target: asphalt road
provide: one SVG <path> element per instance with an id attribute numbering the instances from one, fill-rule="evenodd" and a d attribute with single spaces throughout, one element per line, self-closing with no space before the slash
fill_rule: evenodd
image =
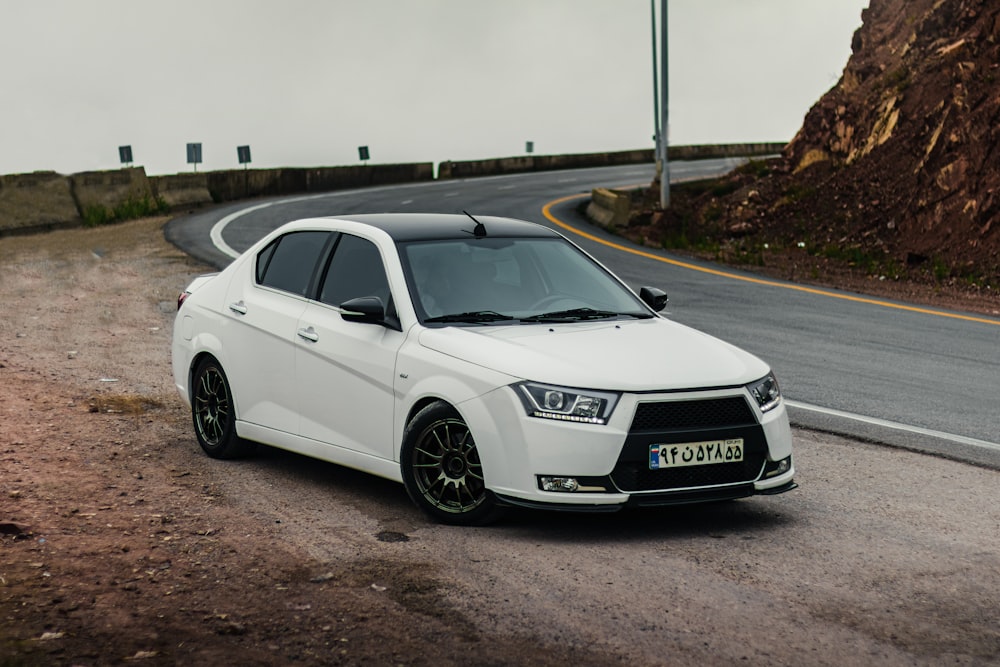
<path id="1" fill-rule="evenodd" d="M 618 186 L 649 183 L 653 167 L 628 166 L 414 184 L 236 203 L 178 218 L 168 225 L 167 237 L 192 255 L 219 267 L 232 259 L 216 246 L 238 253 L 283 222 L 304 217 L 367 212 L 461 212 L 509 216 L 557 227 L 633 286 L 652 285 L 665 289 L 670 295 L 669 317 L 739 345 L 765 359 L 777 372 L 794 424 L 1000 468 L 1000 319 L 971 314 L 937 311 L 879 300 L 859 299 L 857 294 L 810 289 L 638 247 L 587 224 L 575 209 L 595 185 Z M 672 180 L 690 179 L 725 171 L 739 163 L 734 159 L 671 164 Z"/>

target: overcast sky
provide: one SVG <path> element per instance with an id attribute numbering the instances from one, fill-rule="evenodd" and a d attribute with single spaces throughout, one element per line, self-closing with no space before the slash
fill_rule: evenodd
<path id="1" fill-rule="evenodd" d="M 529 139 L 539 154 L 609 151 L 652 147 L 653 111 L 650 0 L 73 0 L 0 0 L 0 174 L 52 169 L 63 173 L 118 168 L 118 145 L 131 144 L 136 162 L 153 174 L 187 171 L 185 143 L 203 143 L 204 170 L 238 168 L 236 146 L 250 144 L 254 167 L 358 164 L 358 145 L 369 145 L 373 163 L 475 159 L 523 154 Z M 811 105 L 837 81 L 849 56 L 851 37 L 869 0 L 669 0 L 670 143 L 674 144 L 787 141 L 794 135 Z"/>

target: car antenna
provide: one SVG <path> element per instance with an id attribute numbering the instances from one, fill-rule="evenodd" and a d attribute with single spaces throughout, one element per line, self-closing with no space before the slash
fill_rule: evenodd
<path id="1" fill-rule="evenodd" d="M 464 210 L 462 212 L 466 215 L 476 223 L 476 225 L 472 233 L 476 238 L 483 238 L 487 236 L 487 231 L 485 225 L 474 217 L 472 214 Z"/>

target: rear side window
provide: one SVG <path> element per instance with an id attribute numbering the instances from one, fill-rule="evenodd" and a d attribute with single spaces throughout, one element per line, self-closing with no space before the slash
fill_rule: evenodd
<path id="1" fill-rule="evenodd" d="M 258 254 L 256 272 L 259 284 L 288 292 L 301 296 L 306 296 L 319 258 L 330 235 L 330 232 L 312 231 L 288 233 L 277 239 Z"/>

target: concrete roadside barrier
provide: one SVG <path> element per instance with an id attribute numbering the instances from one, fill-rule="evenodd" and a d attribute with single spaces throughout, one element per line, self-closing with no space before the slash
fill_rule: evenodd
<path id="1" fill-rule="evenodd" d="M 126 202 L 152 202 L 154 198 L 152 189 L 143 167 L 133 167 L 118 170 L 83 172 L 74 174 L 69 177 L 74 198 L 81 216 L 85 222 L 98 211 L 110 213 L 114 211 Z"/>
<path id="2" fill-rule="evenodd" d="M 433 162 L 420 163 L 378 164 L 371 166 L 370 185 L 386 185 L 404 183 L 428 181 L 434 180 Z"/>
<path id="3" fill-rule="evenodd" d="M 758 157 L 781 154 L 787 144 L 783 142 L 756 142 L 758 143 L 724 144 L 683 145 L 668 147 L 668 160 L 691 160 L 733 157 Z"/>
<path id="4" fill-rule="evenodd" d="M 143 167 L 87 172 L 64 176 L 51 171 L 0 176 L 0 233 L 32 231 L 83 224 L 100 224 L 189 206 L 259 197 L 325 192 L 343 189 L 435 180 L 434 163 L 428 162 L 327 167 L 226 170 L 147 177 Z M 630 164 L 652 164 L 655 159 L 652 148 L 604 153 L 518 156 L 469 161 L 447 161 L 438 164 L 437 179 L 447 179 Z M 669 160 L 689 160 L 725 157 L 772 155 L 783 151 L 784 143 L 745 143 L 717 145 L 674 146 L 669 147 Z M 618 195 L 599 195 L 596 209 L 605 208 L 609 226 L 620 225 L 622 203 L 615 199 Z"/>
<path id="5" fill-rule="evenodd" d="M 206 172 L 208 190 L 213 201 L 222 202 L 255 197 L 332 191 L 350 188 L 433 180 L 433 162 L 421 163 L 409 163 L 324 167 L 229 170 Z"/>
<path id="6" fill-rule="evenodd" d="M 631 196 L 629 192 L 604 188 L 596 188 L 592 190 L 591 199 L 586 210 L 586 217 L 596 224 L 610 231 L 615 231 L 627 226 L 630 217 L 631 201 Z"/>
<path id="7" fill-rule="evenodd" d="M 233 201 L 240 199 L 281 194 L 280 189 L 281 169 L 251 169 L 249 170 L 222 170 L 206 172 L 207 186 L 212 201 L 217 202 Z"/>
<path id="8" fill-rule="evenodd" d="M 80 216 L 73 196 L 69 178 L 51 171 L 25 174 L 0 175 L 0 235 L 75 226 L 80 225 Z"/>
<path id="9" fill-rule="evenodd" d="M 178 174 L 149 177 L 154 198 L 161 199 L 171 209 L 212 203 L 213 199 L 209 193 L 207 173 L 182 173 Z"/>
<path id="10" fill-rule="evenodd" d="M 656 158 L 653 149 L 638 149 L 634 150 L 602 153 L 541 155 L 498 158 L 468 161 L 446 161 L 438 164 L 438 179 L 466 178 L 553 170 L 654 163 Z M 691 160 L 730 157 L 748 157 L 780 154 L 786 143 L 744 143 L 733 144 L 670 146 L 668 150 L 668 160 Z"/>

